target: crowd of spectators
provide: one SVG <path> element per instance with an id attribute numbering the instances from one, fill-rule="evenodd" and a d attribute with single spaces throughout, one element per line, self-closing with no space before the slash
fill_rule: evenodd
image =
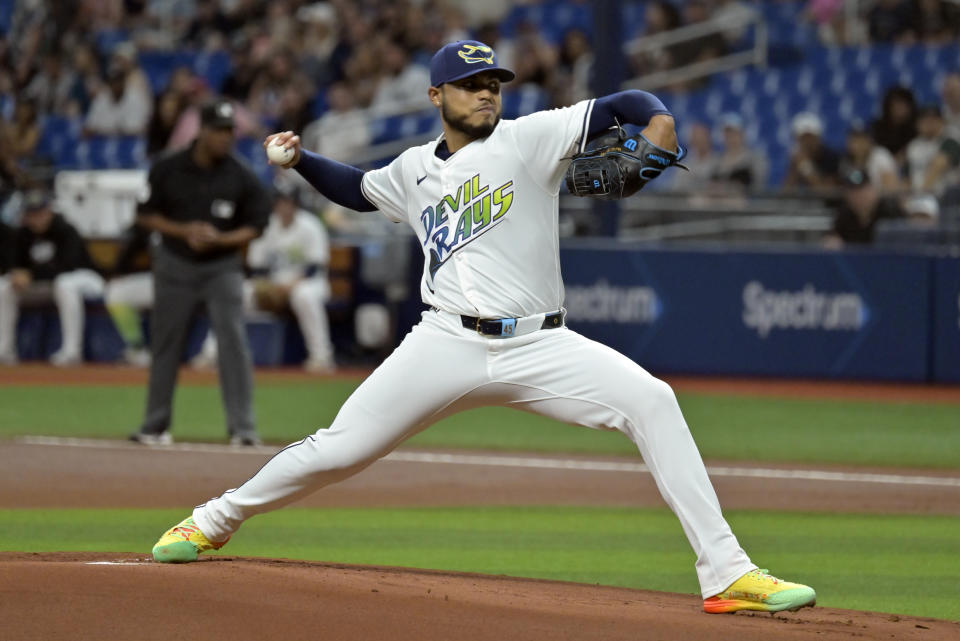
<path id="1" fill-rule="evenodd" d="M 255 137 L 274 130 L 311 131 L 319 149 L 344 157 L 370 143 L 369 118 L 430 107 L 424 88 L 428 83 L 430 55 L 445 42 L 477 35 L 496 47 L 502 64 L 515 69 L 518 77 L 511 89 L 533 82 L 548 98 L 548 104 L 567 104 L 586 97 L 591 51 L 589 37 L 574 29 L 559 42 L 549 42 L 533 25 L 521 24 L 510 38 L 502 36 L 498 24 L 516 3 L 500 0 L 478 3 L 461 0 L 275 0 L 269 3 L 256 0 L 78 0 L 71 2 L 28 1 L 16 3 L 6 38 L 0 40 L 0 114 L 1 118 L 0 191 L 26 187 L 38 173 L 30 171 L 41 132 L 38 123 L 48 114 L 81 122 L 82 136 L 129 135 L 146 138 L 148 156 L 184 145 L 197 131 L 199 106 L 219 93 L 235 101 L 239 137 Z M 140 63 L 150 53 L 192 51 L 228 58 L 226 76 L 212 86 L 209 77 L 183 65 L 160 79 L 149 77 Z"/>
<path id="2" fill-rule="evenodd" d="M 473 36 L 494 46 L 503 65 L 516 70 L 517 78 L 505 90 L 536 86 L 554 107 L 592 96 L 589 86 L 594 54 L 587 31 L 571 28 L 555 41 L 531 22 L 514 23 L 505 36 L 503 18 L 518 4 L 540 4 L 542 0 L 470 2 L 466 0 L 272 0 L 78 0 L 71 2 L 17 2 L 8 35 L 0 44 L 0 193 L 30 186 L 34 173 L 44 116 L 54 115 L 80 122 L 82 135 L 131 135 L 144 139 L 148 157 L 186 145 L 198 132 L 200 106 L 219 93 L 235 102 L 238 137 L 257 138 L 272 130 L 300 131 L 307 147 L 348 162 L 374 141 L 370 118 L 429 107 L 425 92 L 430 54 L 446 41 Z M 920 122 L 934 118 L 929 105 L 918 106 L 908 87 L 888 90 L 875 122 L 853 126 L 845 147 L 823 138 L 823 124 L 816 114 L 801 114 L 793 120 L 794 144 L 784 186 L 818 191 L 839 187 L 851 169 L 859 169 L 885 193 L 925 191 L 941 197 L 956 177 L 954 153 L 929 154 L 942 140 L 960 138 L 960 74 L 949 74 L 937 109 L 942 127 L 922 145 L 918 140 Z M 687 127 L 693 173 L 677 177 L 673 187 L 737 193 L 766 187 L 771 164 L 738 115 L 727 113 L 713 122 Z M 957 37 L 958 19 L 956 2 L 881 0 L 860 4 L 859 31 L 875 41 L 940 43 Z M 641 75 L 708 60 L 743 46 L 744 30 L 734 27 L 628 58 L 629 73 Z M 642 5 L 642 29 L 625 37 L 652 35 L 715 18 L 735 18 L 757 10 L 753 4 L 736 0 L 712 2 L 655 0 Z M 146 54 L 180 50 L 215 53 L 229 60 L 224 76 L 215 83 L 189 66 L 178 66 L 159 81 L 142 67 Z M 846 13 L 843 0 L 810 0 L 807 14 L 819 24 L 832 24 Z M 923 171 L 909 153 L 909 145 L 926 152 Z M 919 179 L 929 164 L 937 177 Z"/>
<path id="3" fill-rule="evenodd" d="M 862 44 L 867 42 L 880 43 L 914 44 L 919 43 L 938 45 L 955 41 L 960 34 L 960 6 L 951 0 L 877 0 L 873 2 L 851 2 L 847 0 L 809 0 L 805 13 L 808 20 L 815 24 L 821 40 L 827 44 Z"/>

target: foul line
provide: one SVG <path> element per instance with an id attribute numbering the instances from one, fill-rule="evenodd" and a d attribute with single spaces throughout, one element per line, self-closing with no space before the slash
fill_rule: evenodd
<path id="1" fill-rule="evenodd" d="M 404 451 L 394 451 L 381 460 L 396 462 L 463 465 L 559 470 L 609 472 L 649 473 L 649 467 L 642 463 L 499 455 L 456 454 Z M 729 477 L 834 482 L 951 487 L 960 488 L 960 478 L 896 474 L 860 473 L 794 469 L 780 469 L 722 466 L 706 466 L 710 477 Z M 214 444 L 182 443 L 160 446 L 146 446 L 134 443 L 92 439 L 34 436 L 27 436 L 14 439 L 21 444 L 124 450 L 151 450 L 187 452 L 274 455 L 280 448 L 269 446 L 246 447 Z"/>

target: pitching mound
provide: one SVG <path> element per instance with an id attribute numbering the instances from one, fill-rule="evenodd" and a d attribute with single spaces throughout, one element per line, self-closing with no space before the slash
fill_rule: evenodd
<path id="1" fill-rule="evenodd" d="M 706 615 L 695 596 L 556 582 L 392 568 L 335 565 L 284 560 L 212 557 L 190 565 L 162 565 L 133 554 L 83 553 L 32 554 L 3 552 L 0 556 L 0 614 L 4 641 L 71 639 L 122 640 L 225 639 L 236 641 L 273 639 L 390 640 L 536 640 L 703 640 L 727 639 L 767 641 L 801 639 L 916 640 L 935 641 L 960 638 L 960 624 L 935 620 L 819 608 L 775 615 Z"/>

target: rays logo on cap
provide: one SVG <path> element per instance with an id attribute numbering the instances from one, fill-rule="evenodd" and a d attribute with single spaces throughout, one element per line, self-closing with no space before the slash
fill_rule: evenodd
<path id="1" fill-rule="evenodd" d="M 493 64 L 494 53 L 492 48 L 487 46 L 477 46 L 466 44 L 457 52 L 459 56 L 468 63 L 472 64 L 480 62 L 484 62 L 488 64 Z"/>

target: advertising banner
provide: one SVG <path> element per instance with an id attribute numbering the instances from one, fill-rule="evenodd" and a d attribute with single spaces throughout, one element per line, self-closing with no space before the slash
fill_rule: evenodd
<path id="1" fill-rule="evenodd" d="M 678 251 L 568 244 L 560 248 L 570 328 L 609 345 L 654 372 L 925 381 L 929 374 L 931 260 L 924 257 L 852 252 L 782 252 Z"/>
<path id="2" fill-rule="evenodd" d="M 941 258 L 936 261 L 934 280 L 934 320 L 932 356 L 934 380 L 938 382 L 960 382 L 960 258 Z"/>

